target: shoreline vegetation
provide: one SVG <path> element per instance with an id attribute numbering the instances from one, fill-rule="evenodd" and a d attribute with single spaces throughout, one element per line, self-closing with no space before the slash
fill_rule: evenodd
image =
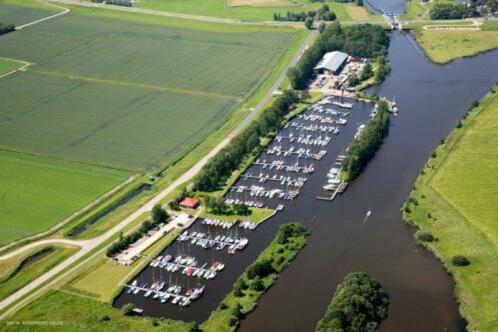
<path id="1" fill-rule="evenodd" d="M 332 331 L 355 332 L 359 331 L 366 332 L 373 332 L 377 331 L 380 324 L 388 315 L 389 297 L 379 282 L 364 272 L 358 272 L 354 273 L 349 273 L 338 287 L 330 303 L 324 316 L 318 323 L 315 332 L 328 332 Z"/>
<path id="2" fill-rule="evenodd" d="M 468 322 L 468 329 L 474 331 L 489 331 L 497 329 L 496 310 L 498 303 L 498 276 L 496 272 L 498 268 L 498 231 L 495 224 L 498 213 L 496 199 L 498 192 L 498 180 L 494 161 L 498 156 L 496 145 L 498 141 L 498 130 L 496 126 L 498 119 L 498 84 L 481 100 L 473 102 L 471 107 L 447 138 L 443 139 L 421 171 L 410 195 L 402 210 L 404 220 L 418 229 L 415 235 L 417 242 L 432 251 L 455 280 L 454 294 L 460 304 L 460 313 Z"/>
<path id="3" fill-rule="evenodd" d="M 390 117 L 389 112 L 389 107 L 386 101 L 382 99 L 379 99 L 376 104 L 378 108 L 374 118 L 368 121 L 364 129 L 359 138 L 354 141 L 349 147 L 341 175 L 344 181 L 349 181 L 354 180 L 362 171 L 378 150 L 382 144 L 384 139 L 387 135 L 389 130 Z"/>
<path id="4" fill-rule="evenodd" d="M 228 294 L 205 322 L 200 325 L 201 331 L 211 332 L 235 331 L 239 325 L 240 320 L 255 309 L 259 298 L 272 286 L 279 277 L 279 273 L 284 270 L 306 244 L 306 237 L 311 233 L 308 229 L 299 223 L 281 224 L 274 239 L 269 245 L 235 282 L 233 290 Z"/>

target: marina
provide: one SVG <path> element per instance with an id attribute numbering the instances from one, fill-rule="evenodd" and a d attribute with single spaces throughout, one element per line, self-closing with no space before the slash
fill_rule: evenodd
<path id="1" fill-rule="evenodd" d="M 268 146 L 228 191 L 224 198 L 225 204 L 242 204 L 253 207 L 276 209 L 278 207 L 283 208 L 284 202 L 296 199 L 311 176 L 315 171 L 315 166 L 327 156 L 329 148 L 340 135 L 341 131 L 348 127 L 349 120 L 355 104 L 355 100 L 327 96 L 290 120 L 283 127 Z M 346 187 L 342 184 L 341 188 L 342 192 Z M 361 104 L 368 108 L 368 104 Z M 345 106 L 347 111 L 343 110 Z"/>

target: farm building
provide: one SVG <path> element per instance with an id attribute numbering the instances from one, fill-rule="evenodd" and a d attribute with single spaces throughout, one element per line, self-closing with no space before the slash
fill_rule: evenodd
<path id="1" fill-rule="evenodd" d="M 330 52 L 325 54 L 318 64 L 314 68 L 315 74 L 331 74 L 336 75 L 340 73 L 346 63 L 347 57 L 348 59 L 348 54 L 339 51 Z"/>
<path id="2" fill-rule="evenodd" d="M 180 207 L 188 209 L 196 209 L 199 205 L 199 201 L 195 198 L 190 197 L 186 197 L 179 203 Z"/>

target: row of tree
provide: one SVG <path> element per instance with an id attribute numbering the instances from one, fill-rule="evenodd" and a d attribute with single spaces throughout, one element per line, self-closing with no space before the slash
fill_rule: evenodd
<path id="1" fill-rule="evenodd" d="M 294 91 L 286 90 L 282 95 L 278 96 L 272 105 L 265 110 L 258 119 L 254 121 L 236 137 L 204 166 L 194 182 L 194 190 L 211 192 L 217 190 L 224 184 L 226 180 L 241 164 L 244 158 L 249 154 L 254 152 L 258 153 L 260 149 L 260 138 L 264 137 L 280 128 L 285 116 L 288 112 L 290 106 L 298 100 L 298 96 Z"/>
<path id="2" fill-rule="evenodd" d="M 296 13 L 292 11 L 287 11 L 285 16 L 283 16 L 279 13 L 274 13 L 272 18 L 276 21 L 294 21 L 311 22 L 311 26 L 314 20 L 321 21 L 332 21 L 336 20 L 336 14 L 332 11 L 330 11 L 329 5 L 323 5 L 320 9 L 316 11 L 312 11 Z"/>
<path id="3" fill-rule="evenodd" d="M 2 35 L 11 32 L 15 30 L 15 25 L 13 24 L 5 24 L 0 22 L 0 35 Z"/>
<path id="4" fill-rule="evenodd" d="M 348 153 L 344 163 L 343 170 L 344 174 L 346 175 L 345 180 L 350 181 L 360 174 L 363 169 L 379 148 L 388 132 L 389 128 L 389 116 L 388 105 L 385 100 L 378 100 L 378 112 L 374 118 L 368 122 L 360 137 L 352 143 L 348 150 Z"/>
<path id="5" fill-rule="evenodd" d="M 148 232 L 159 224 L 164 223 L 168 221 L 169 217 L 166 211 L 159 205 L 155 205 L 152 210 L 152 221 L 147 220 L 143 222 L 140 228 L 127 236 L 120 236 L 119 240 L 111 244 L 107 250 L 106 254 L 108 257 L 112 257 L 117 253 L 127 249 L 129 246 L 138 240 Z"/>
<path id="6" fill-rule="evenodd" d="M 306 89 L 313 74 L 313 68 L 323 56 L 325 53 L 333 51 L 342 51 L 351 55 L 363 58 L 375 58 L 386 54 L 389 43 L 389 37 L 386 31 L 379 25 L 365 24 L 361 24 L 343 28 L 339 22 L 333 22 L 326 27 L 320 35 L 316 42 L 304 53 L 297 65 L 292 68 L 288 71 L 288 76 L 293 88 L 299 90 Z"/>
<path id="7" fill-rule="evenodd" d="M 479 14 L 473 6 L 467 6 L 464 4 L 456 2 L 451 2 L 449 3 L 436 3 L 430 11 L 430 15 L 431 19 L 435 20 L 450 19 L 461 19 L 471 17 L 479 16 Z"/>
<path id="8" fill-rule="evenodd" d="M 389 297 L 382 287 L 380 283 L 364 272 L 349 273 L 344 279 L 337 289 L 331 302 L 328 307 L 324 317 L 318 323 L 316 330 L 318 332 L 332 331 L 353 332 L 361 331 L 364 332 L 373 332 L 377 331 L 381 321 L 387 317 L 389 304 Z"/>

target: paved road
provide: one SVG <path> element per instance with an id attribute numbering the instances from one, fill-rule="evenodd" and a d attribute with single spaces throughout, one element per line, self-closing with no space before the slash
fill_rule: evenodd
<path id="1" fill-rule="evenodd" d="M 280 85 L 285 78 L 287 69 L 296 64 L 300 57 L 317 33 L 317 31 L 312 31 L 308 36 L 279 77 L 267 93 L 241 123 L 222 141 L 204 157 L 185 173 L 157 195 L 136 211 L 111 229 L 97 238 L 89 240 L 72 242 L 72 244 L 80 245 L 82 249 L 78 252 L 66 260 L 7 298 L 0 302 L 0 310 L 12 305 L 10 308 L 0 315 L 0 319 L 4 319 L 8 315 L 18 309 L 46 289 L 62 279 L 90 260 L 104 250 L 104 249 L 81 261 L 76 264 L 68 270 L 54 278 L 59 273 L 67 268 L 94 249 L 106 241 L 144 213 L 150 211 L 152 207 L 172 192 L 178 186 L 190 180 L 197 174 L 210 158 L 215 155 L 231 141 L 257 114 L 278 89 Z M 29 245 L 35 245 L 40 242 L 36 242 Z M 44 285 L 41 285 L 50 280 L 52 280 Z"/>
<path id="2" fill-rule="evenodd" d="M 13 251 L 0 257 L 0 261 L 8 259 L 15 256 L 39 246 L 55 244 L 61 244 L 72 245 L 82 247 L 87 245 L 88 240 L 80 240 L 60 239 L 49 239 L 45 240 L 41 240 L 36 242 L 31 243 Z"/>
<path id="3" fill-rule="evenodd" d="M 49 3 L 45 1 L 39 0 L 37 0 L 37 1 L 61 10 L 62 10 L 62 12 L 55 14 L 51 16 L 40 19 L 23 25 L 16 27 L 16 30 L 20 30 L 26 27 L 32 26 L 32 25 L 46 21 L 55 18 L 59 16 L 64 15 L 70 12 L 70 9 L 58 6 L 54 4 Z"/>

